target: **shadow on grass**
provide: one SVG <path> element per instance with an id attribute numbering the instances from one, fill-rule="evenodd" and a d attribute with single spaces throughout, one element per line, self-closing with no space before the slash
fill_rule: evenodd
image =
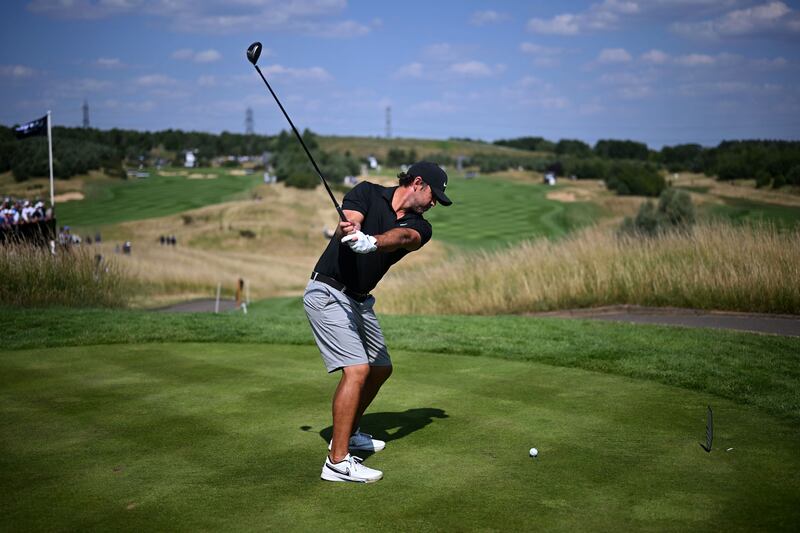
<path id="1" fill-rule="evenodd" d="M 387 442 L 400 439 L 432 423 L 434 418 L 449 418 L 444 410 L 436 408 L 415 408 L 400 412 L 384 412 L 364 414 L 361 420 L 361 429 L 376 438 Z M 333 426 L 329 426 L 320 430 L 319 434 L 326 444 L 332 439 Z M 311 430 L 311 426 L 301 426 L 300 430 L 307 431 Z"/>

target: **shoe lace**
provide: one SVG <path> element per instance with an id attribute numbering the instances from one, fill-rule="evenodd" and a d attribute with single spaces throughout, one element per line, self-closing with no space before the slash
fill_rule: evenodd
<path id="1" fill-rule="evenodd" d="M 351 455 L 349 461 L 350 464 L 353 471 L 357 471 L 359 470 L 364 459 L 360 457 Z"/>

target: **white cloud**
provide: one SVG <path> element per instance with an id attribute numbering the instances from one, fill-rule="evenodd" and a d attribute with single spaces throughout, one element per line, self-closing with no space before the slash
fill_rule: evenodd
<path id="1" fill-rule="evenodd" d="M 338 21 L 322 23 L 312 23 L 301 25 L 305 32 L 316 36 L 334 38 L 345 38 L 362 36 L 371 32 L 371 26 L 366 25 L 352 20 L 347 20 L 343 21 Z M 383 23 L 379 19 L 374 19 L 373 24 L 379 26 Z"/>
<path id="2" fill-rule="evenodd" d="M 627 99 L 643 99 L 652 94 L 652 88 L 648 86 L 644 85 L 639 85 L 635 86 L 631 86 L 623 87 L 619 90 L 619 94 L 622 98 Z"/>
<path id="3" fill-rule="evenodd" d="M 26 9 L 33 13 L 59 19 L 75 19 L 94 20 L 133 14 L 165 19 L 174 30 L 203 34 L 219 34 L 260 31 L 300 33 L 326 37 L 343 38 L 365 35 L 383 24 L 380 19 L 374 18 L 367 24 L 352 20 L 339 20 L 339 16 L 347 7 L 347 0 L 236 0 L 232 1 L 218 0 L 191 1 L 185 0 L 31 0 Z"/>
<path id="4" fill-rule="evenodd" d="M 395 72 L 393 77 L 398 78 L 419 78 L 423 77 L 424 72 L 424 68 L 422 64 L 418 62 L 415 62 L 408 64 L 401 67 Z"/>
<path id="5" fill-rule="evenodd" d="M 673 31 L 694 37 L 717 38 L 729 36 L 737 36 L 779 31 L 800 32 L 800 15 L 782 1 L 772 1 L 766 3 L 743 9 L 731 11 L 717 18 L 697 22 L 677 23 L 672 25 Z"/>
<path id="6" fill-rule="evenodd" d="M 192 59 L 194 56 L 194 51 L 191 49 L 185 48 L 174 51 L 171 55 L 172 59 L 181 60 Z"/>
<path id="7" fill-rule="evenodd" d="M 542 67 L 549 67 L 557 65 L 562 52 L 561 48 L 548 47 L 533 43 L 527 42 L 522 42 L 519 49 L 524 53 L 532 56 L 535 65 Z"/>
<path id="8" fill-rule="evenodd" d="M 75 91 L 80 92 L 93 92 L 102 91 L 110 88 L 113 86 L 112 82 L 105 80 L 100 80 L 92 78 L 84 78 L 71 82 L 72 85 Z"/>
<path id="9" fill-rule="evenodd" d="M 16 79 L 20 79 L 29 78 L 35 75 L 36 72 L 33 68 L 22 65 L 0 65 L 0 77 Z"/>
<path id="10" fill-rule="evenodd" d="M 602 64 L 621 63 L 625 63 L 631 61 L 632 57 L 625 49 L 619 48 L 609 48 L 607 49 L 602 49 L 598 56 L 597 62 Z"/>
<path id="11" fill-rule="evenodd" d="M 694 53 L 677 57 L 675 59 L 675 63 L 684 66 L 694 67 L 695 66 L 708 66 L 716 64 L 716 59 L 711 56 L 703 54 L 698 54 Z"/>
<path id="12" fill-rule="evenodd" d="M 299 68 L 285 67 L 278 64 L 274 64 L 262 68 L 263 73 L 267 76 L 272 76 L 290 79 L 303 80 L 328 81 L 334 78 L 322 67 Z"/>
<path id="13" fill-rule="evenodd" d="M 110 58 L 100 57 L 93 63 L 98 67 L 111 69 L 124 67 L 125 66 L 119 58 Z"/>
<path id="14" fill-rule="evenodd" d="M 654 49 L 642 54 L 641 58 L 644 62 L 654 64 L 662 64 L 667 63 L 670 59 L 669 55 L 657 49 Z"/>
<path id="15" fill-rule="evenodd" d="M 199 86 L 204 87 L 211 87 L 217 85 L 217 80 L 215 76 L 209 75 L 203 75 L 198 78 L 197 82 Z"/>
<path id="16" fill-rule="evenodd" d="M 210 49 L 197 53 L 194 57 L 194 61 L 198 63 L 206 63 L 218 61 L 222 57 L 220 53 L 214 49 Z"/>
<path id="17" fill-rule="evenodd" d="M 533 18 L 528 21 L 527 29 L 535 33 L 561 35 L 577 35 L 589 31 L 613 29 L 617 26 L 621 16 L 627 16 L 634 15 L 640 12 L 640 4 L 634 1 L 618 0 L 604 0 L 603 2 L 592 4 L 587 10 L 577 13 L 565 13 L 557 15 L 549 19 Z"/>
<path id="18" fill-rule="evenodd" d="M 731 80 L 719 81 L 685 84 L 678 86 L 678 92 L 686 96 L 696 97 L 699 96 L 732 95 L 738 94 L 749 95 L 773 95 L 782 91 L 783 87 L 780 85 L 768 83 L 758 84 L 750 82 Z"/>
<path id="19" fill-rule="evenodd" d="M 549 20 L 533 18 L 528 21 L 527 27 L 529 31 L 542 34 L 569 35 L 578 35 L 580 28 L 580 24 L 578 18 L 572 14 L 561 14 Z"/>
<path id="20" fill-rule="evenodd" d="M 786 67 L 789 63 L 784 57 L 780 57 L 770 59 L 768 58 L 757 59 L 752 62 L 755 67 L 763 69 L 778 69 Z"/>
<path id="21" fill-rule="evenodd" d="M 198 63 L 209 63 L 217 61 L 223 57 L 217 50 L 212 49 L 196 52 L 194 50 L 187 48 L 177 50 L 171 54 L 172 59 L 180 60 L 182 61 L 189 60 Z M 262 51 L 262 57 L 264 54 L 262 49 Z"/>
<path id="22" fill-rule="evenodd" d="M 484 11 L 478 11 L 473 13 L 470 19 L 471 25 L 480 26 L 498 23 L 508 19 L 508 15 L 491 10 Z"/>
<path id="23" fill-rule="evenodd" d="M 167 86 L 177 84 L 176 80 L 168 76 L 160 74 L 150 74 L 152 75 L 147 75 L 136 78 L 135 83 L 140 86 L 145 87 L 150 87 Z"/>
<path id="24" fill-rule="evenodd" d="M 460 51 L 456 49 L 456 47 L 448 43 L 435 43 L 424 48 L 422 53 L 425 58 L 434 61 L 452 61 L 456 59 L 460 56 Z"/>
<path id="25" fill-rule="evenodd" d="M 479 61 L 467 61 L 453 64 L 449 67 L 448 71 L 454 74 L 467 77 L 488 77 L 493 75 L 495 71 L 490 67 L 484 63 Z"/>
<path id="26" fill-rule="evenodd" d="M 570 107 L 570 100 L 565 96 L 551 84 L 533 76 L 525 76 L 509 87 L 506 87 L 500 92 L 503 99 L 525 108 L 531 107 L 546 110 L 560 110 Z"/>
<path id="27" fill-rule="evenodd" d="M 32 0 L 27 6 L 28 10 L 34 13 L 50 16 L 55 18 L 93 20 L 99 19 L 130 12 L 143 4 L 140 0 L 102 0 L 98 1 L 84 0 Z"/>

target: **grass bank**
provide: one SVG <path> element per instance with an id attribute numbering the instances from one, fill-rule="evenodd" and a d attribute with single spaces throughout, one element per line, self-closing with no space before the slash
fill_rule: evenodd
<path id="1" fill-rule="evenodd" d="M 410 271 L 394 273 L 382 286 L 379 293 L 380 310 L 403 314 L 505 314 L 618 304 L 630 304 L 757 312 L 800 314 L 800 231 L 780 231 L 764 224 L 734 226 L 718 223 L 697 225 L 691 233 L 669 235 L 654 239 L 616 235 L 612 229 L 591 228 L 558 241 L 540 240 L 528 242 L 507 250 L 464 255 L 438 267 L 427 267 L 420 283 L 420 272 Z"/>
<path id="2" fill-rule="evenodd" d="M 4 305 L 22 307 L 60 306 L 75 307 L 119 307 L 124 306 L 131 292 L 131 283 L 127 281 L 117 261 L 96 258 L 91 249 L 82 247 L 58 248 L 54 256 L 48 248 L 23 243 L 0 245 L 0 300 Z"/>
<path id="3" fill-rule="evenodd" d="M 560 319 L 537 319 L 515 316 L 411 316 L 385 315 L 380 317 L 389 349 L 440 354 L 455 354 L 540 363 L 559 367 L 578 368 L 646 380 L 711 394 L 742 404 L 753 405 L 775 414 L 800 420 L 800 339 L 737 332 L 609 323 Z M 181 314 L 134 311 L 51 309 L 0 309 L 6 321 L 0 336 L 0 345 L 6 351 L 48 347 L 175 342 L 286 344 L 313 346 L 313 340 L 298 297 L 259 302 L 251 306 L 249 314 Z"/>
<path id="4" fill-rule="evenodd" d="M 84 193 L 86 199 L 59 204 L 56 211 L 59 223 L 84 228 L 93 228 L 126 221 L 145 219 L 173 214 L 196 208 L 239 198 L 260 183 L 260 175 L 235 175 L 222 169 L 212 168 L 187 170 L 181 169 L 170 171 L 152 171 L 149 178 L 87 183 Z"/>
<path id="5" fill-rule="evenodd" d="M 514 181 L 500 176 L 491 178 L 483 177 L 472 179 L 451 179 L 448 185 L 448 195 L 455 202 L 452 207 L 437 207 L 426 214 L 433 227 L 435 240 L 454 245 L 463 250 L 491 250 L 539 237 L 557 238 L 594 222 L 604 214 L 604 210 L 596 204 L 582 201 L 564 202 L 551 199 L 546 196 L 562 189 L 537 183 Z"/>

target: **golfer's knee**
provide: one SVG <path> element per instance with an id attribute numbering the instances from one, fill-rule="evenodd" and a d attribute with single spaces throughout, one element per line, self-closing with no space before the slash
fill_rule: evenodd
<path id="1" fill-rule="evenodd" d="M 366 364 L 357 365 L 349 366 L 343 368 L 343 378 L 346 380 L 361 383 L 365 382 L 370 373 L 370 366 Z"/>
<path id="2" fill-rule="evenodd" d="M 370 367 L 370 375 L 375 377 L 383 381 L 387 380 L 391 375 L 394 368 L 390 365 L 385 366 L 374 366 Z"/>

